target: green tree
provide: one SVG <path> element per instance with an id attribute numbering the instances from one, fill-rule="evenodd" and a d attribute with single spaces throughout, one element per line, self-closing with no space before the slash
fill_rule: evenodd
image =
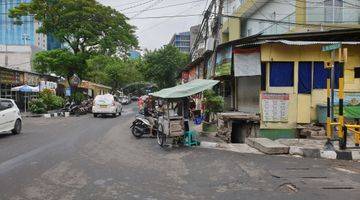
<path id="1" fill-rule="evenodd" d="M 42 51 L 37 53 L 32 63 L 35 70 L 41 73 L 54 73 L 60 76 L 64 77 L 68 79 L 76 73 L 80 78 L 85 76 L 87 72 L 87 66 L 85 62 L 87 56 L 83 54 L 79 53 L 76 55 L 66 50 L 62 49 L 58 49 L 50 51 Z"/>
<path id="2" fill-rule="evenodd" d="M 98 53 L 108 55 L 112 55 L 116 54 L 125 55 L 128 50 L 139 45 L 135 36 L 135 28 L 127 23 L 127 19 L 124 15 L 112 8 L 101 4 L 94 0 L 33 0 L 29 3 L 22 3 L 18 6 L 11 9 L 9 16 L 15 19 L 16 23 L 21 24 L 21 16 L 33 15 L 35 19 L 41 22 L 41 24 L 37 31 L 39 33 L 50 34 L 57 38 L 60 42 L 69 46 L 74 54 L 81 52 L 86 53 Z"/>
<path id="3" fill-rule="evenodd" d="M 146 52 L 144 56 L 144 65 L 140 67 L 142 72 L 147 80 L 157 84 L 158 88 L 163 88 L 175 86 L 176 82 L 176 79 L 180 72 L 186 65 L 189 61 L 189 55 L 182 53 L 175 47 L 170 45 L 167 45 L 157 50 Z"/>
<path id="4" fill-rule="evenodd" d="M 94 0 L 33 0 L 29 3 L 22 3 L 18 6 L 11 9 L 9 16 L 15 19 L 15 23 L 22 24 L 21 16 L 33 15 L 36 20 L 41 21 L 41 25 L 36 32 L 52 35 L 69 48 L 65 50 L 53 50 L 36 54 L 33 64 L 35 69 L 39 72 L 46 73 L 52 73 L 69 78 L 75 73 L 82 79 L 88 76 L 100 79 L 95 82 L 100 82 L 106 74 L 100 70 L 92 71 L 87 65 L 86 60 L 95 55 L 118 56 L 125 56 L 128 50 L 138 45 L 137 39 L 135 35 L 135 28 L 127 23 L 127 18 L 122 14 L 110 7 L 101 4 Z"/>
<path id="5" fill-rule="evenodd" d="M 136 66 L 136 62 L 129 60 L 122 61 L 124 60 L 117 59 L 117 60 L 113 62 L 108 64 L 104 69 L 104 71 L 106 75 L 106 79 L 105 81 L 107 85 L 111 86 L 114 90 L 122 87 L 130 83 L 139 81 L 143 79 L 142 75 L 139 71 Z"/>

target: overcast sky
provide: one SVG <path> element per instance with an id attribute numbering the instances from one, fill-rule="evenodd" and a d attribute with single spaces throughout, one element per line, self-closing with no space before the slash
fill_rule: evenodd
<path id="1" fill-rule="evenodd" d="M 137 18 L 173 15 L 188 15 L 201 14 L 204 10 L 206 4 L 210 2 L 210 0 L 97 0 L 102 4 L 110 6 L 121 12 L 130 18 Z M 160 47 L 169 42 L 174 33 L 188 31 L 191 26 L 201 23 L 202 16 L 193 16 L 189 17 L 180 18 L 140 19 L 132 19 L 127 22 L 137 27 L 136 33 L 139 40 L 140 47 L 143 49 L 147 48 L 152 50 Z M 174 4 L 185 4 L 163 8 L 158 8 L 172 5 Z"/>

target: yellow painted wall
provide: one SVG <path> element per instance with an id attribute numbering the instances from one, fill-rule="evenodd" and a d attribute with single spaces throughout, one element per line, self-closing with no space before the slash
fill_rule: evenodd
<path id="1" fill-rule="evenodd" d="M 241 24 L 239 19 L 232 18 L 230 19 L 229 20 L 229 41 L 236 40 L 236 39 L 240 39 L 240 35 L 241 33 L 240 31 L 241 27 L 240 23 Z"/>
<path id="2" fill-rule="evenodd" d="M 310 120 L 316 120 L 316 104 L 326 104 L 326 89 L 318 89 L 312 90 L 310 97 L 299 96 L 297 92 L 298 80 L 298 61 L 326 61 L 330 60 L 330 53 L 321 51 L 321 45 L 293 46 L 282 44 L 265 44 L 261 46 L 261 62 L 282 61 L 290 61 L 294 62 L 294 87 L 269 87 L 269 78 L 270 66 L 268 62 L 267 67 L 267 84 L 266 91 L 272 93 L 288 93 L 290 96 L 288 122 L 286 123 L 275 123 L 271 122 L 265 123 L 261 122 L 261 128 L 280 129 L 295 128 L 297 124 L 304 121 L 310 115 Z M 343 45 L 344 48 L 348 48 L 348 61 L 345 67 L 345 91 L 353 91 L 360 92 L 360 79 L 354 79 L 354 67 L 360 67 L 360 45 Z M 305 98 L 311 98 L 309 99 L 304 99 Z"/>

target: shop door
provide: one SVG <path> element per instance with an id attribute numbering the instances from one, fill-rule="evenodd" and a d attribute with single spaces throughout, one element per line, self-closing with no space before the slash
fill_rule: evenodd
<path id="1" fill-rule="evenodd" d="M 299 62 L 298 71 L 298 99 L 297 97 L 298 103 L 297 122 L 300 123 L 310 123 L 311 119 L 311 99 L 312 77 L 312 62 Z"/>

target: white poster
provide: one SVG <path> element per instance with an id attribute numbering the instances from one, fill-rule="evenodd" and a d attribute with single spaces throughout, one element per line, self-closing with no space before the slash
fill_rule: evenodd
<path id="1" fill-rule="evenodd" d="M 261 61 L 260 52 L 258 48 L 252 48 L 250 49 L 235 49 L 234 52 L 234 71 L 235 77 L 248 76 L 252 76 L 261 75 Z"/>
<path id="2" fill-rule="evenodd" d="M 288 120 L 288 116 L 289 98 L 289 94 L 285 94 L 269 93 L 264 92 L 261 94 L 262 100 L 262 120 L 265 122 L 287 122 Z"/>

